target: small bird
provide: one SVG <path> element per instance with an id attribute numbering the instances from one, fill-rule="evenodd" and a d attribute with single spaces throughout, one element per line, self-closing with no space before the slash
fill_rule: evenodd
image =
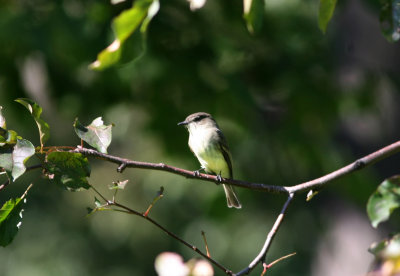
<path id="1" fill-rule="evenodd" d="M 233 178 L 231 155 L 224 135 L 215 121 L 210 114 L 203 112 L 200 112 L 189 115 L 183 122 L 178 123 L 178 125 L 183 125 L 188 129 L 189 135 L 189 139 L 188 144 L 191 150 L 197 158 L 200 163 L 202 168 L 208 173 L 215 174 L 218 178 L 222 177 L 227 178 Z M 241 208 L 241 204 L 235 193 L 234 187 L 226 184 L 222 184 L 226 195 L 228 208 L 229 207 Z"/>

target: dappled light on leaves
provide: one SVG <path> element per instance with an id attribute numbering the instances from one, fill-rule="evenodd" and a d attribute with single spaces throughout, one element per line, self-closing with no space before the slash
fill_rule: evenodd
<path id="1" fill-rule="evenodd" d="M 91 124 L 87 126 L 83 126 L 77 118 L 74 123 L 74 128 L 76 133 L 80 138 L 91 146 L 95 148 L 99 151 L 103 153 L 107 153 L 107 147 L 111 144 L 112 136 L 112 125 L 105 125 L 101 117 L 94 119 Z"/>
<path id="2" fill-rule="evenodd" d="M 90 65 L 90 68 L 94 70 L 103 70 L 111 66 L 116 64 L 120 61 L 123 54 L 123 47 L 126 41 L 140 28 L 140 35 L 145 37 L 148 25 L 151 20 L 158 11 L 159 7 L 159 0 L 139 0 L 134 2 L 132 8 L 124 11 L 117 17 L 113 21 L 112 27 L 116 37 L 114 41 L 104 50 L 98 54 L 97 60 Z M 141 48 L 132 59 L 138 58 L 143 52 L 144 47 L 143 44 L 143 38 L 140 37 L 140 39 L 136 38 L 132 43 L 136 44 L 137 47 Z"/>
<path id="3" fill-rule="evenodd" d="M 22 139 L 17 139 L 16 144 L 12 146 L 7 145 L 0 147 L 0 167 L 5 169 L 7 174 L 11 181 L 14 181 L 24 173 L 26 169 L 25 163 L 35 152 L 34 146 L 28 140 Z"/>
<path id="4" fill-rule="evenodd" d="M 79 153 L 63 152 L 52 152 L 47 155 L 45 164 L 47 177 L 54 182 L 64 188 L 70 191 L 78 191 L 82 189 L 89 189 L 90 187 L 87 179 L 90 175 L 91 169 L 88 161 L 86 157 Z"/>

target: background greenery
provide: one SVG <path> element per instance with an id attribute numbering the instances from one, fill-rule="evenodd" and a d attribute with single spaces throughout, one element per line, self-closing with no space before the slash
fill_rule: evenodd
<path id="1" fill-rule="evenodd" d="M 101 115 L 107 123 L 114 123 L 113 140 L 108 153 L 136 160 L 159 162 L 194 170 L 199 166 L 187 147 L 187 131 L 175 125 L 191 113 L 203 110 L 214 115 L 227 137 L 233 155 L 235 178 L 277 185 L 292 185 L 321 176 L 398 139 L 399 133 L 399 44 L 389 44 L 379 31 L 379 7 L 366 1 L 340 1 L 325 35 L 318 29 L 318 2 L 306 0 L 266 0 L 264 23 L 256 35 L 250 35 L 242 18 L 242 3 L 238 1 L 209 1 L 200 11 L 192 12 L 184 0 L 161 1 L 161 9 L 149 25 L 146 54 L 139 60 L 101 72 L 90 71 L 87 66 L 96 59 L 96 55 L 112 41 L 111 20 L 123 10 L 131 6 L 131 1 L 113 5 L 106 1 L 62 1 L 0 1 L 0 101 L 9 128 L 35 143 L 39 143 L 34 123 L 24 108 L 12 100 L 19 97 L 30 97 L 44 108 L 43 118 L 50 123 L 52 137 L 47 144 L 76 146 L 79 142 L 71 126 L 76 116 L 84 125 Z M 29 172 L 0 193 L 0 203 L 12 196 L 20 196 L 30 182 L 35 184 L 29 194 L 22 228 L 12 245 L 0 249 L 2 275 L 154 275 L 154 258 L 163 251 L 177 251 L 187 259 L 197 256 L 143 220 L 122 214 L 105 212 L 86 218 L 86 207 L 93 205 L 94 194 L 90 192 L 70 193 L 52 185 L 37 172 Z M 160 172 L 131 170 L 118 174 L 114 165 L 94 160 L 90 184 L 107 193 L 107 185 L 115 180 L 131 180 L 119 200 L 135 209 L 145 210 L 161 186 L 165 187 L 165 196 L 151 212 L 151 216 L 190 242 L 202 247 L 201 229 L 206 232 L 212 256 L 234 271 L 240 270 L 256 256 L 285 199 L 281 196 L 237 189 L 244 208 L 240 211 L 227 209 L 221 187 Z M 360 275 L 368 270 L 372 257 L 367 251 L 370 244 L 398 228 L 398 217 L 374 230 L 368 222 L 365 207 L 368 197 L 383 179 L 397 173 L 399 157 L 393 157 L 373 167 L 340 180 L 326 188 L 308 204 L 299 196 L 293 203 L 267 258 L 271 260 L 295 251 L 299 254 L 272 268 L 269 275 Z"/>

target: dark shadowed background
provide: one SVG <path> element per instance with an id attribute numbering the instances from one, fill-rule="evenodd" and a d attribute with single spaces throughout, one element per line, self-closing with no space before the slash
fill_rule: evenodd
<path id="1" fill-rule="evenodd" d="M 275 185 L 293 185 L 324 175 L 399 139 L 400 100 L 399 87 L 400 47 L 386 41 L 379 29 L 379 8 L 371 1 L 340 1 L 325 36 L 319 31 L 317 22 L 318 0 L 266 0 L 264 22 L 259 34 L 249 35 L 243 20 L 241 1 L 210 1 L 199 11 L 191 12 L 185 0 L 161 1 L 161 9 L 148 28 L 147 53 L 139 60 L 101 72 L 90 71 L 87 66 L 96 59 L 96 55 L 112 41 L 111 20 L 123 10 L 131 6 L 131 1 L 113 6 L 108 1 L 80 0 L 49 1 L 39 0 L 0 1 L 0 101 L 8 127 L 38 145 L 39 141 L 35 124 L 24 107 L 12 101 L 19 97 L 30 97 L 43 107 L 43 118 L 50 124 L 52 137 L 47 144 L 74 146 L 81 143 L 71 126 L 75 118 L 86 124 L 101 115 L 107 124 L 115 123 L 109 154 L 142 161 L 161 162 L 191 170 L 199 169 L 199 165 L 187 146 L 188 131 L 176 125 L 189 114 L 200 111 L 209 112 L 215 117 L 226 136 L 232 152 L 235 178 Z M 29 195 L 21 230 L 11 245 L 0 249 L 1 274 L 6 276 L 87 275 L 155 275 L 154 259 L 160 252 L 177 251 L 187 260 L 198 256 L 139 217 L 103 211 L 86 218 L 86 208 L 94 205 L 94 193 L 90 191 L 71 193 L 52 185 L 37 172 L 29 172 L 0 193 L 0 203 L 23 193 L 29 183 L 35 183 Z M 163 185 L 165 197 L 151 210 L 151 216 L 172 231 L 203 249 L 201 230 L 205 231 L 212 256 L 235 272 L 241 270 L 256 256 L 286 197 L 237 188 L 243 206 L 241 210 L 227 209 L 222 188 L 211 183 L 188 179 L 163 172 L 128 169 L 122 174 L 117 174 L 115 165 L 93 159 L 90 183 L 111 197 L 107 187 L 112 181 L 129 179 L 126 190 L 118 196 L 121 202 L 143 212 Z M 291 206 L 268 256 L 268 262 L 295 251 L 297 255 L 273 267 L 268 275 L 304 276 L 361 275 L 368 271 L 373 257 L 367 250 L 370 244 L 384 237 L 398 225 L 399 217 L 373 230 L 364 208 L 369 196 L 383 179 L 399 172 L 399 155 L 329 185 L 310 202 L 305 202 L 305 194 L 298 196 Z M 258 266 L 253 275 L 260 275 L 261 270 Z M 33 157 L 29 164 L 37 163 Z"/>

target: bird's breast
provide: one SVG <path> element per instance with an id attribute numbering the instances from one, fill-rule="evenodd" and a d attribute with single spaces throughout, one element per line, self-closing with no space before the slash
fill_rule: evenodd
<path id="1" fill-rule="evenodd" d="M 205 170 L 212 173 L 220 174 L 224 177 L 229 177 L 229 168 L 219 147 L 218 137 L 216 133 L 212 130 L 208 129 L 198 129 L 191 132 L 189 138 L 189 146 Z"/>

